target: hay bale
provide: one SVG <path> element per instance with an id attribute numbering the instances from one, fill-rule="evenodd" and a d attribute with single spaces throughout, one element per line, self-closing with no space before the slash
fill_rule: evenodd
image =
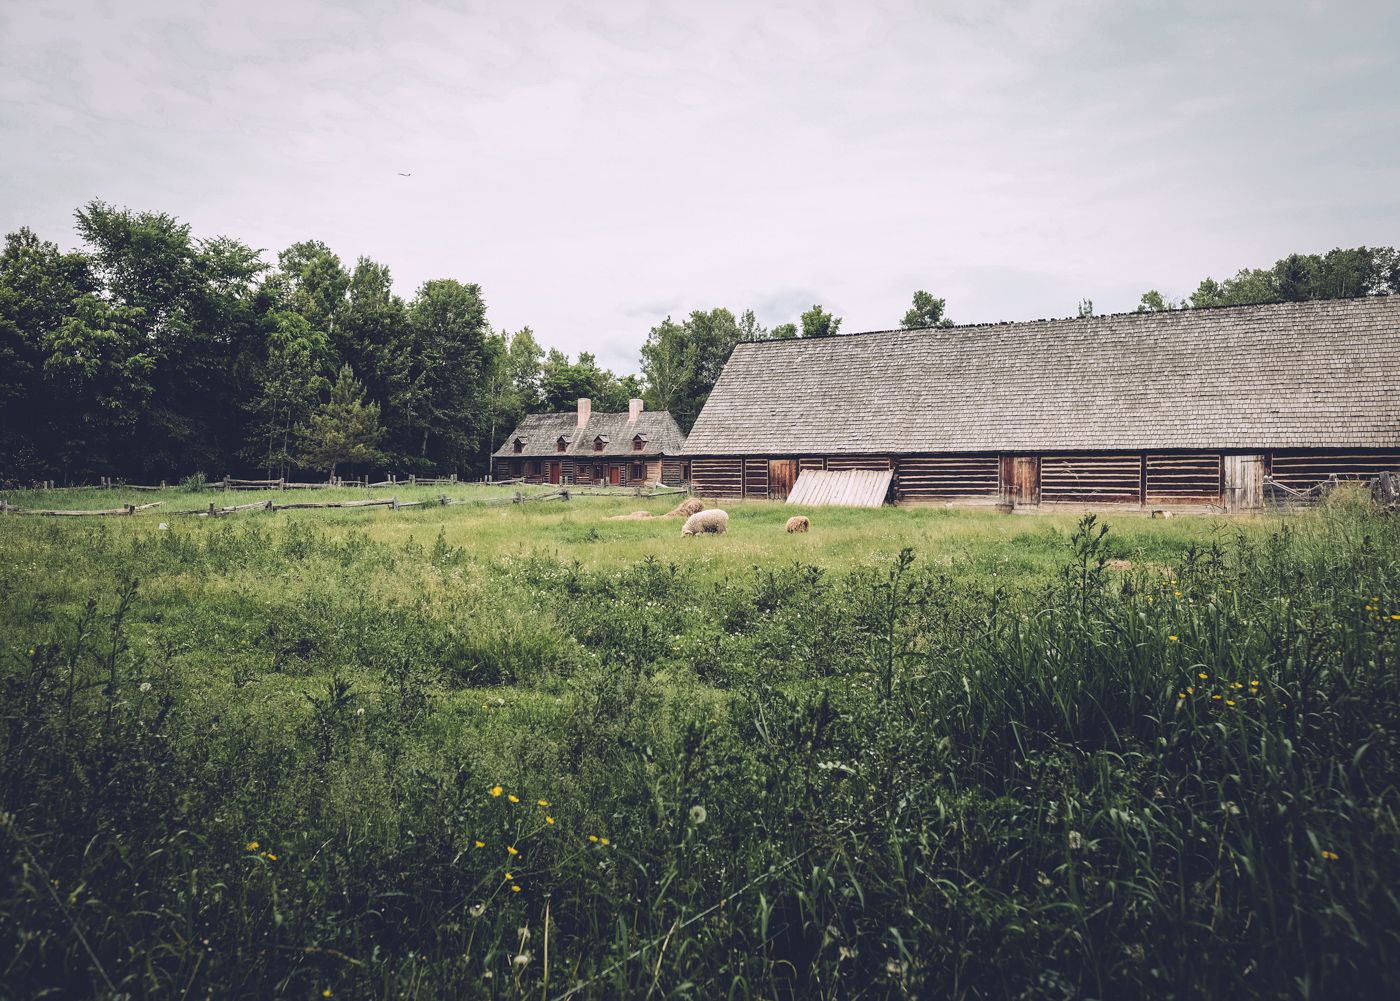
<path id="1" fill-rule="evenodd" d="M 629 514 L 614 516 L 610 517 L 604 520 L 652 520 L 653 517 L 649 511 L 636 511 Z"/>
<path id="2" fill-rule="evenodd" d="M 810 526 L 809 519 L 805 516 L 794 516 L 789 518 L 786 524 L 786 530 L 789 534 L 797 532 L 804 533 L 808 531 Z"/>
<path id="3" fill-rule="evenodd" d="M 724 534 L 727 530 L 728 514 L 721 509 L 711 509 L 698 512 L 690 516 L 683 526 L 681 534 L 683 538 L 703 533 Z"/>
<path id="4" fill-rule="evenodd" d="M 673 510 L 662 516 L 668 518 L 678 517 L 687 518 L 694 514 L 704 510 L 704 504 L 699 498 L 691 497 L 684 501 Z"/>

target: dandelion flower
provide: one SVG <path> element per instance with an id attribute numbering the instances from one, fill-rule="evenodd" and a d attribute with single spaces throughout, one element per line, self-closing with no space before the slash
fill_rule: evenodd
<path id="1" fill-rule="evenodd" d="M 531 935 L 528 926 L 517 928 L 517 934 L 520 935 L 522 941 L 530 941 Z"/>
<path id="2" fill-rule="evenodd" d="M 605 837 L 599 839 L 600 843 L 605 846 L 610 845 L 610 841 Z"/>
<path id="3" fill-rule="evenodd" d="M 530 962 L 531 957 L 529 951 L 524 951 L 514 957 L 513 962 L 514 964 L 522 967 L 526 965 Z"/>
<path id="4" fill-rule="evenodd" d="M 589 838 L 590 841 L 595 843 L 599 840 L 597 836 L 594 836 L 590 835 Z"/>
<path id="5" fill-rule="evenodd" d="M 481 848 L 485 847 L 485 842 L 478 840 L 474 841 L 476 848 Z"/>
<path id="6" fill-rule="evenodd" d="M 259 842 L 255 841 L 249 843 L 246 847 L 248 851 L 256 851 L 260 847 Z"/>
<path id="7" fill-rule="evenodd" d="M 1232 700 L 1226 700 L 1226 704 L 1230 706 L 1235 706 L 1236 703 Z"/>
<path id="8" fill-rule="evenodd" d="M 1208 680 L 1208 674 L 1204 673 L 1198 673 L 1198 677 L 1203 680 Z"/>
<path id="9" fill-rule="evenodd" d="M 270 860 L 274 861 L 278 860 L 276 854 L 266 853 L 266 857 Z"/>
<path id="10" fill-rule="evenodd" d="M 703 806 L 697 804 L 692 807 L 690 811 L 690 816 L 693 822 L 698 825 L 704 822 L 707 817 L 707 812 Z"/>
<path id="11" fill-rule="evenodd" d="M 505 872 L 505 880 L 513 880 L 514 878 L 513 874 L 509 872 Z"/>
<path id="12" fill-rule="evenodd" d="M 545 819 L 547 823 L 552 825 L 555 822 L 553 818 L 547 815 L 546 815 Z"/>
<path id="13" fill-rule="evenodd" d="M 468 912 L 472 918 L 479 918 L 484 913 L 485 907 L 485 903 L 479 903 L 471 907 Z"/>
<path id="14" fill-rule="evenodd" d="M 521 887 L 517 884 L 512 884 L 510 889 L 514 892 L 521 892 Z"/>
<path id="15" fill-rule="evenodd" d="M 1174 642 L 1178 641 L 1178 637 L 1174 635 L 1169 635 L 1168 637 L 1169 641 L 1173 641 Z"/>
<path id="16" fill-rule="evenodd" d="M 508 846 L 507 849 L 508 853 L 512 856 L 518 855 L 519 854 L 516 848 L 512 846 Z"/>
<path id="17" fill-rule="evenodd" d="M 490 795 L 494 797 L 499 797 L 503 792 L 503 787 L 497 785 L 490 790 Z"/>
<path id="18" fill-rule="evenodd" d="M 509 801 L 513 803 L 519 803 L 520 801 L 516 796 L 512 795 L 508 795 Z"/>
<path id="19" fill-rule="evenodd" d="M 539 806 L 547 807 L 551 804 L 548 801 L 541 799 L 537 801 Z"/>

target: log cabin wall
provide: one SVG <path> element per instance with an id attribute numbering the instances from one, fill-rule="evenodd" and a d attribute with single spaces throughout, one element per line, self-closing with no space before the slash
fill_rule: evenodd
<path id="1" fill-rule="evenodd" d="M 747 498 L 766 499 L 768 482 L 768 463 L 766 458 L 749 458 L 744 460 L 744 475 L 743 496 Z"/>
<path id="2" fill-rule="evenodd" d="M 979 456 L 911 456 L 898 458 L 896 495 L 900 500 L 939 499 L 962 497 L 995 497 L 999 491 L 999 457 L 995 454 Z"/>
<path id="3" fill-rule="evenodd" d="M 743 497 L 743 460 L 739 458 L 702 458 L 691 459 L 691 480 L 696 492 L 705 496 L 722 497 Z"/>
<path id="4" fill-rule="evenodd" d="M 1400 451 L 1332 452 L 1298 450 L 1294 451 L 1274 451 L 1271 456 L 1266 456 L 1266 475 L 1271 475 L 1276 482 L 1295 490 L 1305 490 L 1335 475 L 1340 479 L 1370 479 L 1382 471 L 1400 471 Z"/>
<path id="5" fill-rule="evenodd" d="M 1144 468 L 1144 504 L 1193 503 L 1219 503 L 1222 495 L 1222 456 L 1218 453 L 1146 453 L 1143 458 Z"/>
<path id="6" fill-rule="evenodd" d="M 1041 457 L 1040 466 L 1041 501 L 1047 503 L 1140 503 L 1141 457 L 1136 454 L 1123 455 L 1066 455 Z"/>

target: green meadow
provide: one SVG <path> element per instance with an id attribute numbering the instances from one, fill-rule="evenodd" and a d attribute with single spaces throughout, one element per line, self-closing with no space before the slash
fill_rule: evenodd
<path id="1" fill-rule="evenodd" d="M 6 495 L 18 507 L 89 509 L 165 500 L 165 506 L 124 518 L 0 517 L 0 843 L 8 871 L 0 892 L 0 996 L 7 998 L 1053 998 L 1368 998 L 1400 992 L 1400 665 L 1400 525 L 1351 492 L 1292 517 L 1007 516 L 945 508 L 801 511 L 770 503 L 731 503 L 728 534 L 681 539 L 681 520 L 608 520 L 641 509 L 664 514 L 679 497 L 484 504 L 514 488 L 466 486 L 393 490 L 401 501 L 466 497 L 468 505 L 240 513 L 212 520 L 162 512 L 242 502 L 364 499 L 363 489 L 275 494 L 56 492 Z M 812 517 L 810 534 L 784 532 L 791 513 Z"/>

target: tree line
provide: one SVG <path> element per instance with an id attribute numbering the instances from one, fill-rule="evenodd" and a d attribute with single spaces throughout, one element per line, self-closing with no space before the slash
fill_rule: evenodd
<path id="1" fill-rule="evenodd" d="M 795 321 L 764 328 L 751 310 L 703 309 L 651 327 L 640 349 L 640 376 L 613 374 L 585 350 L 574 360 L 558 349 L 544 349 L 529 326 L 513 332 L 492 329 L 480 285 L 449 279 L 426 280 L 408 301 L 393 293 L 390 268 L 363 255 L 351 267 L 320 240 L 295 243 L 268 262 L 261 252 L 229 237 L 196 238 L 187 224 L 161 212 L 133 212 L 94 200 L 74 213 L 83 249 L 66 253 L 25 228 L 8 235 L 0 255 L 0 481 L 92 482 L 102 475 L 133 481 L 262 471 L 266 476 L 379 470 L 422 475 L 479 475 L 489 470 L 489 456 L 527 413 L 569 410 L 584 396 L 601 412 L 624 411 L 630 398 L 641 397 L 650 410 L 669 410 L 688 433 L 735 346 L 741 342 L 838 336 L 843 320 L 816 304 Z M 1400 258 L 1392 248 L 1362 248 L 1288 257 L 1268 269 L 1244 270 L 1222 283 L 1206 278 L 1188 302 L 1145 292 L 1140 311 L 1400 292 Z M 920 289 L 898 325 L 907 329 L 953 326 L 944 300 Z"/>

